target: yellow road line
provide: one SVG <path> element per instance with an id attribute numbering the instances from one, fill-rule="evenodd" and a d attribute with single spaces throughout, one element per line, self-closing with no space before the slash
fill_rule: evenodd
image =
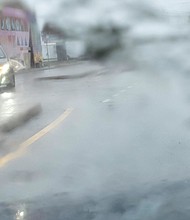
<path id="1" fill-rule="evenodd" d="M 21 144 L 19 146 L 18 150 L 17 150 L 14 152 L 10 153 L 5 156 L 1 158 L 0 159 L 0 167 L 2 167 L 6 165 L 9 162 L 17 158 L 23 156 L 26 151 L 27 148 L 34 143 L 44 136 L 59 125 L 60 124 L 70 115 L 73 110 L 72 108 L 68 108 L 63 114 L 50 124 L 46 127 L 31 137 Z"/>

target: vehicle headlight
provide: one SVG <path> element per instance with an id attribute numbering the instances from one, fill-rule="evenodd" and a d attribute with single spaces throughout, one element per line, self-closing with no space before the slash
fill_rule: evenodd
<path id="1" fill-rule="evenodd" d="M 0 74 L 6 74 L 8 71 L 9 73 L 10 65 L 11 64 L 7 63 L 3 65 L 0 69 Z"/>

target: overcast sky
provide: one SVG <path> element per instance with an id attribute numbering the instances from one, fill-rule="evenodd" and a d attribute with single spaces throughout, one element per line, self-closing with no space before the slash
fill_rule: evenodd
<path id="1" fill-rule="evenodd" d="M 59 6 L 60 2 L 66 1 L 70 1 L 68 0 L 47 0 L 49 1 L 43 0 L 26 0 L 23 2 L 27 2 L 30 6 L 30 7 L 34 9 L 37 13 L 38 18 L 40 27 L 42 27 L 45 20 L 50 17 L 52 10 L 57 10 L 55 9 L 60 7 Z M 185 13 L 189 13 L 190 9 L 190 0 L 158 0 L 153 4 L 156 4 L 160 5 L 163 10 L 172 14 Z M 155 0 L 149 0 L 151 2 Z"/>

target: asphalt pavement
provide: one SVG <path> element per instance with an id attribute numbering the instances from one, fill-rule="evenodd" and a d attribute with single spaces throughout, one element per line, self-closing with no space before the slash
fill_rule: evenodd
<path id="1" fill-rule="evenodd" d="M 70 79 L 74 79 L 86 77 L 95 74 L 100 74 L 106 72 L 104 67 L 96 63 L 88 62 L 82 62 L 63 63 L 58 63 L 56 69 L 55 66 L 50 66 L 50 68 L 44 68 L 25 70 L 20 71 L 16 73 L 17 86 L 16 91 L 13 89 L 1 89 L 1 94 L 0 116 L 1 114 L 0 121 L 0 130 L 1 134 L 0 141 L 2 138 L 2 132 L 8 132 L 20 126 L 29 120 L 37 115 L 41 112 L 41 104 L 36 99 L 32 101 L 24 96 L 25 94 L 25 90 L 22 95 L 21 92 L 18 96 L 18 89 L 23 86 L 23 84 L 31 85 L 34 80 L 43 80 Z"/>
<path id="2" fill-rule="evenodd" d="M 175 198 L 171 192 L 173 188 L 186 190 L 184 196 L 188 190 L 190 162 L 189 158 L 190 150 L 189 145 L 190 141 L 189 132 L 189 113 L 190 107 L 188 102 L 184 102 L 184 92 L 179 86 L 179 81 L 167 78 L 147 76 L 134 71 L 116 71 L 112 74 L 113 69 L 106 68 L 96 63 L 83 63 L 78 65 L 48 70 L 18 74 L 16 78 L 17 84 L 15 91 L 7 91 L 0 94 L 1 106 L 1 112 L 14 111 L 17 103 L 17 109 L 23 110 L 22 102 L 26 105 L 39 103 L 42 111 L 32 119 L 18 128 L 6 133 L 0 149 L 0 215 L 5 219 L 11 219 L 15 216 L 19 219 L 84 219 L 162 219 L 172 213 Z M 89 73 L 84 77 L 58 78 L 50 78 L 56 76 L 84 74 L 85 72 Z M 169 209 L 162 213 L 164 204 L 169 205 Z M 181 209 L 175 204 L 180 213 Z M 48 80 L 41 79 L 48 76 Z M 181 219 L 168 217 L 167 219 Z M 180 197 L 182 192 L 177 191 Z M 188 195 L 185 201 L 189 202 Z M 10 107 L 4 109 L 4 105 Z"/>

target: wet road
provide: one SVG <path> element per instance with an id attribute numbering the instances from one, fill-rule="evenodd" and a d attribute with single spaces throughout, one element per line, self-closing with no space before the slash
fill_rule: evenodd
<path id="1" fill-rule="evenodd" d="M 100 211 L 105 212 L 100 207 L 104 197 L 110 198 L 108 204 L 113 200 L 112 195 L 123 195 L 116 198 L 119 203 L 115 209 L 125 206 L 124 215 L 120 209 L 119 213 L 123 216 L 115 215 L 109 218 L 103 214 L 96 219 L 132 219 L 131 217 L 127 218 L 125 211 L 136 204 L 138 199 L 133 198 L 130 207 L 126 206 L 128 196 L 143 190 L 143 192 L 159 185 L 174 183 L 180 180 L 184 185 L 189 179 L 190 162 L 189 158 L 190 150 L 189 145 L 190 141 L 189 128 L 190 107 L 188 102 L 184 102 L 184 92 L 179 85 L 179 81 L 160 77 L 149 77 L 133 72 L 123 72 L 117 71 L 113 74 L 111 70 L 107 74 L 99 75 L 98 73 L 81 79 L 55 80 L 35 80 L 36 77 L 41 76 L 44 72 L 17 75 L 17 86 L 16 91 L 0 95 L 6 101 L 10 99 L 20 103 L 23 99 L 27 102 L 41 102 L 43 113 L 22 127 L 9 134 L 6 141 L 0 150 L 1 157 L 0 161 L 12 152 L 13 157 L 2 165 L 0 169 L 0 200 L 2 207 L 4 219 L 11 219 L 11 214 L 6 214 L 4 208 L 8 204 L 14 204 L 14 209 L 9 206 L 9 210 L 25 210 L 25 205 L 29 200 L 38 202 L 27 204 L 34 210 L 45 206 L 47 210 L 41 210 L 39 215 L 35 210 L 27 219 L 54 219 L 54 214 L 48 215 L 48 210 L 60 203 L 64 205 L 64 212 L 68 219 L 76 219 L 81 209 L 85 212 L 77 219 L 95 219 L 96 213 Z M 23 143 L 37 133 L 36 139 L 29 143 L 24 150 L 19 151 Z M 64 67 L 53 70 L 49 70 L 46 74 L 53 74 L 64 71 Z M 99 205 L 94 205 L 94 201 L 89 202 L 81 199 L 94 197 L 96 202 L 101 201 Z M 152 209 L 156 210 L 162 207 L 157 199 Z M 49 129 L 41 136 L 39 132 L 50 124 Z M 55 214 L 60 213 L 60 209 L 52 209 Z M 152 200 L 151 198 L 147 205 L 139 208 L 144 210 Z M 73 207 L 77 212 L 76 217 L 72 212 Z M 62 213 L 57 219 L 64 219 Z M 150 215 L 144 219 L 153 219 Z M 107 204 L 105 210 L 110 211 Z M 72 198 L 77 203 L 73 205 Z M 141 219 L 139 214 L 135 219 Z M 83 204 L 80 208 L 77 204 Z M 17 219 L 23 219 L 22 215 Z M 127 194 L 126 198 L 123 193 Z"/>

